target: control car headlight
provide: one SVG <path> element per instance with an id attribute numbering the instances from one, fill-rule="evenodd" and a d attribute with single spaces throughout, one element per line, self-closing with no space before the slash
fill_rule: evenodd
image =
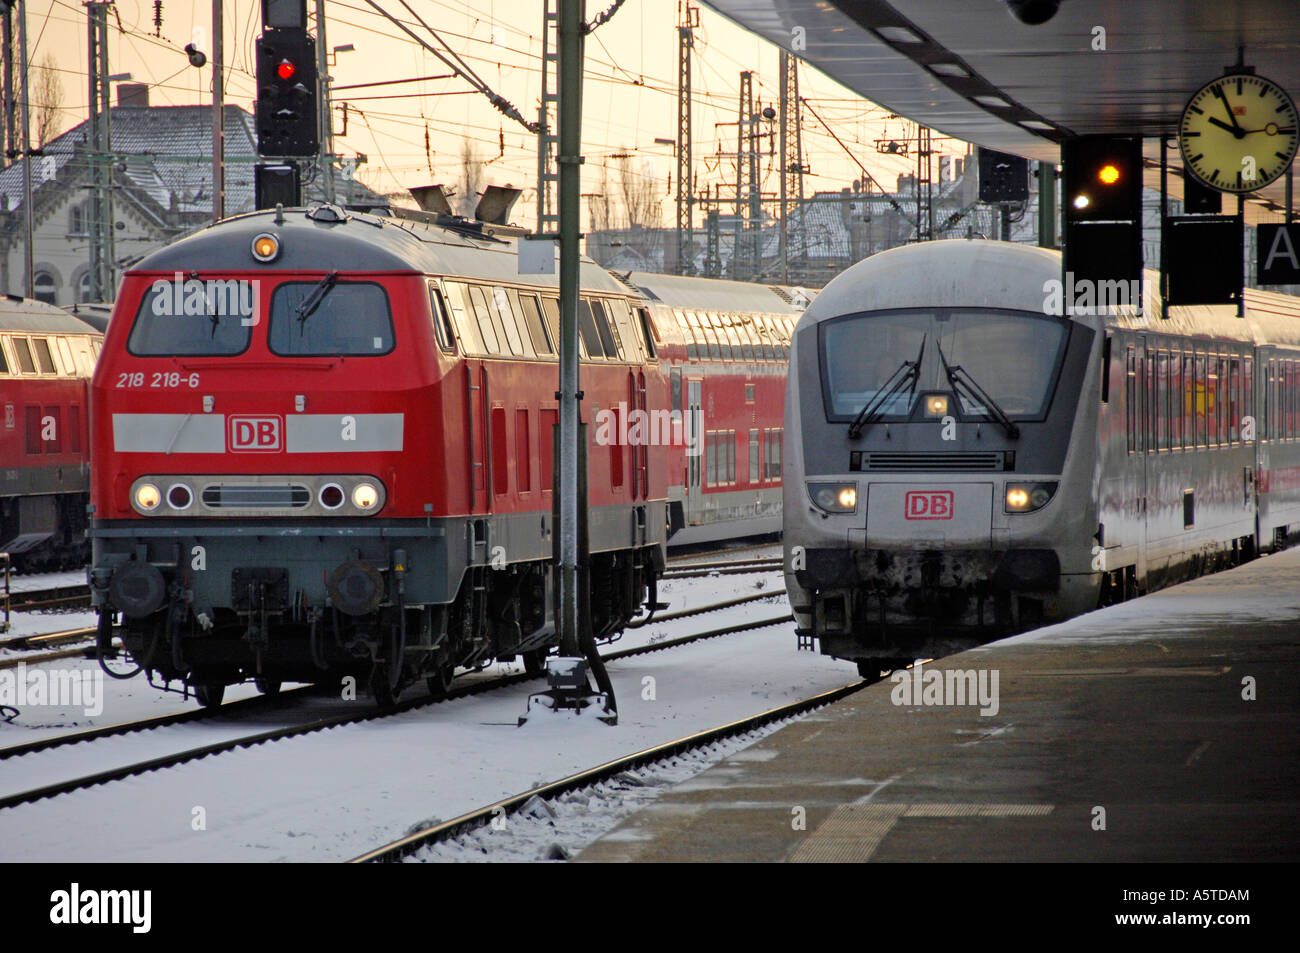
<path id="1" fill-rule="evenodd" d="M 941 418 L 949 414 L 949 399 L 947 395 L 941 394 L 929 394 L 924 397 L 924 413 L 926 417 L 933 418 Z"/>
<path id="2" fill-rule="evenodd" d="M 353 489 L 351 496 L 354 506 L 361 510 L 372 510 L 379 502 L 379 491 L 373 484 L 366 482 L 358 483 Z"/>
<path id="3" fill-rule="evenodd" d="M 810 496 L 815 505 L 824 511 L 830 513 L 855 513 L 857 500 L 857 491 L 856 484 L 850 483 L 809 483 L 808 487 Z"/>
<path id="4" fill-rule="evenodd" d="M 1033 512 L 1042 508 L 1052 499 L 1058 486 L 1058 482 L 1045 482 L 1041 483 L 1010 483 L 1006 485 L 1005 502 L 1005 513 L 1024 513 Z"/>
<path id="5" fill-rule="evenodd" d="M 161 493 L 158 487 L 151 483 L 143 483 L 136 488 L 134 493 L 136 506 L 143 511 L 151 511 L 157 508 L 161 501 Z"/>

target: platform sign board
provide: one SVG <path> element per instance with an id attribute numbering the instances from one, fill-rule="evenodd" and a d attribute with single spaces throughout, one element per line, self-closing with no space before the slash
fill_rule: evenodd
<path id="1" fill-rule="evenodd" d="M 1287 224 L 1261 224 L 1257 226 L 1257 283 L 1261 285 L 1300 284 L 1300 223 Z"/>

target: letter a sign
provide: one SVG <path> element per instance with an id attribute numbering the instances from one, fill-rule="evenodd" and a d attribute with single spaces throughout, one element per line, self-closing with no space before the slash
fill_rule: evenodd
<path id="1" fill-rule="evenodd" d="M 1292 224 L 1259 224 L 1257 238 L 1257 278 L 1259 285 L 1290 284 L 1300 283 L 1300 223 Z"/>

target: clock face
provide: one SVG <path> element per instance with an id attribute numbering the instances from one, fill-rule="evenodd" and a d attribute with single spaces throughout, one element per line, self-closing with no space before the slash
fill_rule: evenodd
<path id="1" fill-rule="evenodd" d="M 1179 141 L 1185 169 L 1206 185 L 1221 191 L 1240 194 L 1252 192 L 1264 187 L 1282 175 L 1295 157 L 1299 140 L 1296 107 L 1285 90 L 1268 79 L 1250 74 L 1222 76 L 1201 88 L 1189 101 L 1183 112 L 1179 129 Z"/>

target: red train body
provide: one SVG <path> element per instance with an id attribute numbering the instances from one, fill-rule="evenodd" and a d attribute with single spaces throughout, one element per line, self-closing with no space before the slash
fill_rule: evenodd
<path id="1" fill-rule="evenodd" d="M 124 278 L 94 381 L 91 583 L 104 643 L 119 614 L 125 644 L 142 667 L 165 681 L 181 679 L 211 704 L 226 684 L 252 677 L 267 691 L 286 680 L 319 681 L 350 675 L 366 679 L 383 702 L 420 676 L 443 688 L 456 668 L 521 655 L 536 668 L 554 641 L 552 429 L 558 418 L 558 295 L 553 276 L 519 276 L 514 246 L 468 224 L 453 228 L 325 208 L 231 219 L 147 257 Z M 779 409 L 784 370 L 775 357 L 747 372 L 742 348 L 692 370 L 681 330 L 648 295 L 583 261 L 579 320 L 587 446 L 585 592 L 593 638 L 614 636 L 651 596 L 670 532 L 690 519 L 688 473 L 708 474 L 683 448 L 692 427 L 667 426 L 679 377 L 697 391 L 710 374 L 709 397 L 751 424 Z M 700 460 L 730 459 L 707 432 Z M 750 377 L 762 379 L 762 405 L 744 401 Z"/>
<path id="2" fill-rule="evenodd" d="M 0 552 L 8 552 L 16 567 L 31 570 L 83 565 L 89 550 L 85 538 L 88 479 L 88 385 L 99 348 L 100 336 L 93 328 L 58 308 L 33 300 L 5 296 L 0 303 L 0 467 Z"/>

